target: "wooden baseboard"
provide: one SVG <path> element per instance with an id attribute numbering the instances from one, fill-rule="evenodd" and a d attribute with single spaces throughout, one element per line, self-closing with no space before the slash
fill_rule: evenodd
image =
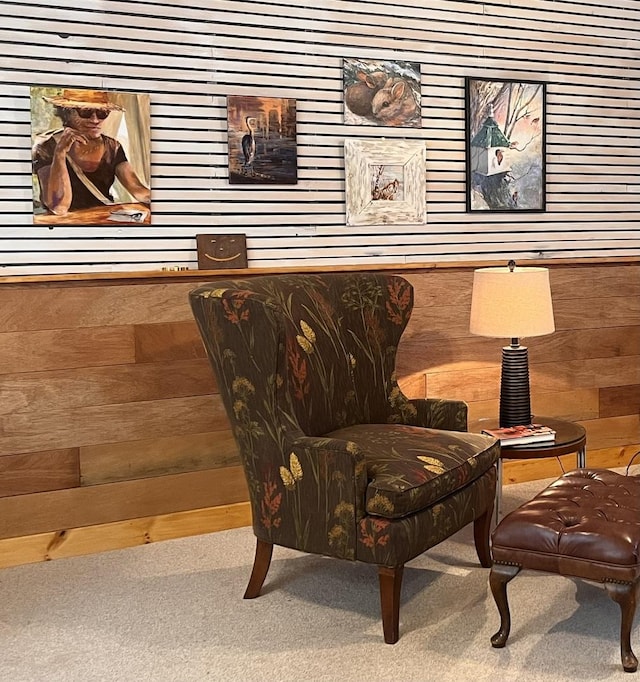
<path id="1" fill-rule="evenodd" d="M 0 568 L 119 549 L 250 525 L 251 513 L 248 501 L 233 504 L 103 524 L 0 540 Z"/>
<path id="2" fill-rule="evenodd" d="M 564 472 L 576 468 L 576 455 L 566 455 L 558 458 L 550 458 L 523 460 L 508 460 L 503 463 L 503 479 L 504 485 L 561 476 Z M 613 468 L 626 467 L 635 453 L 640 449 L 640 444 L 633 444 L 627 446 L 602 449 L 590 451 L 587 447 L 587 468 Z M 640 465 L 640 456 L 633 462 Z"/>
<path id="3" fill-rule="evenodd" d="M 103 524 L 0 540 L 0 568 L 8 567 L 137 546 L 145 544 L 251 525 L 251 510 L 248 502 L 239 503 Z M 564 472 L 576 467 L 575 455 L 566 455 L 558 459 L 550 458 L 533 460 L 509 460 L 504 463 L 504 485 L 560 476 Z M 587 452 L 587 465 L 592 468 L 614 468 L 627 466 L 634 454 L 640 449 L 640 445 L 630 445 L 622 448 L 618 447 Z M 634 462 L 640 465 L 640 457 Z"/>

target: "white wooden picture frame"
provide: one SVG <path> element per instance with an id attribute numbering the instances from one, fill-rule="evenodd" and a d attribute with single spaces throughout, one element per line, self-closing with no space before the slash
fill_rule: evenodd
<path id="1" fill-rule="evenodd" d="M 360 140 L 346 139 L 345 145 L 346 213 L 346 223 L 351 226 L 368 225 L 401 224 L 418 225 L 426 223 L 426 146 L 424 140 Z"/>

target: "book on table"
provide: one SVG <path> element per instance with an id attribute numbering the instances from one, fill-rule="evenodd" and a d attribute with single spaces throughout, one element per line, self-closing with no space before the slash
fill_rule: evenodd
<path id="1" fill-rule="evenodd" d="M 541 424 L 528 424 L 522 425 L 492 429 L 483 429 L 482 433 L 487 434 L 499 439 L 501 445 L 516 446 L 520 445 L 554 443 L 556 432 L 549 427 Z"/>

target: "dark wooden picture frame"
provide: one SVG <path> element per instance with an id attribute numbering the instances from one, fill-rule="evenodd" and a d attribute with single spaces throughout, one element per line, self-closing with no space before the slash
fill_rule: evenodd
<path id="1" fill-rule="evenodd" d="M 497 80 L 466 77 L 465 84 L 466 140 L 465 145 L 466 167 L 466 206 L 468 212 L 540 212 L 546 209 L 546 172 L 545 157 L 546 135 L 546 83 L 518 80 Z"/>

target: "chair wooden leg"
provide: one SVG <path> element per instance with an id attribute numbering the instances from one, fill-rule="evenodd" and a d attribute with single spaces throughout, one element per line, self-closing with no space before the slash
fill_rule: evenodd
<path id="1" fill-rule="evenodd" d="M 259 594 L 269 569 L 273 550 L 273 544 L 257 539 L 256 551 L 254 561 L 252 572 L 249 582 L 244 595 L 244 599 L 251 599 L 259 596 Z"/>
<path id="2" fill-rule="evenodd" d="M 379 565 L 378 569 L 384 641 L 389 644 L 395 644 L 399 638 L 399 620 L 400 598 L 404 566 L 390 568 Z"/>
<path id="3" fill-rule="evenodd" d="M 491 638 L 491 643 L 494 648 L 500 648 L 504 647 L 508 638 L 510 630 L 511 622 L 507 596 L 507 584 L 521 570 L 519 566 L 494 564 L 491 570 L 489 579 L 490 587 L 498 609 L 501 619 L 500 629 Z"/>
<path id="4" fill-rule="evenodd" d="M 474 520 L 474 539 L 476 552 L 482 567 L 488 568 L 492 566 L 492 561 L 490 549 L 490 533 L 493 515 L 493 503 L 484 514 Z"/>
<path id="5" fill-rule="evenodd" d="M 620 636 L 621 656 L 624 672 L 636 672 L 638 665 L 638 661 L 632 650 L 630 637 L 636 608 L 636 598 L 640 583 L 636 583 L 623 584 L 613 583 L 605 583 L 606 590 L 609 595 L 614 601 L 618 603 L 621 609 L 621 625 Z"/>

